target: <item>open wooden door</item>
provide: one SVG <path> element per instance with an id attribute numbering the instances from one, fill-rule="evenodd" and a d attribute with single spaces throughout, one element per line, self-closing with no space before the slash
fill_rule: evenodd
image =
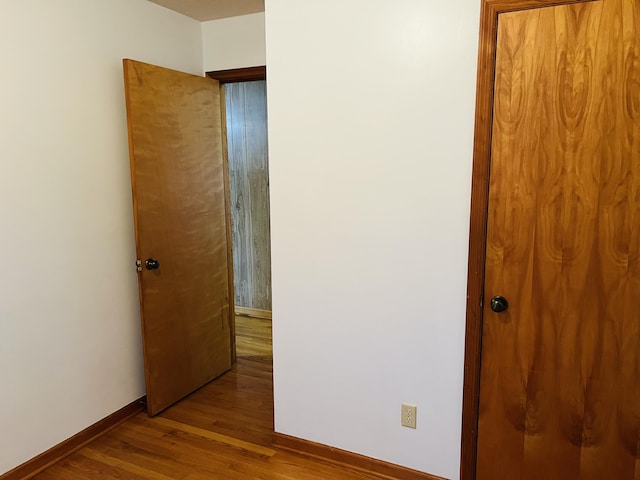
<path id="1" fill-rule="evenodd" d="M 139 278 L 148 414 L 154 415 L 229 369 L 232 361 L 232 273 L 230 255 L 227 167 L 224 159 L 219 86 L 217 81 L 130 60 L 124 60 L 124 67 L 137 254 L 140 263 Z"/>
<path id="2" fill-rule="evenodd" d="M 485 272 L 476 480 L 639 480 L 640 474 L 640 2 L 636 0 L 605 0 L 587 3 L 520 10 L 499 15 L 498 25 Z"/>

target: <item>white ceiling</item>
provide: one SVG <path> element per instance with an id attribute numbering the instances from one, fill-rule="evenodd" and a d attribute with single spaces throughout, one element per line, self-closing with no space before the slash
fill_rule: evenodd
<path id="1" fill-rule="evenodd" d="M 264 12 L 264 0 L 148 0 L 151 2 L 165 7 L 200 21 L 205 21 L 236 16 L 260 12 Z"/>

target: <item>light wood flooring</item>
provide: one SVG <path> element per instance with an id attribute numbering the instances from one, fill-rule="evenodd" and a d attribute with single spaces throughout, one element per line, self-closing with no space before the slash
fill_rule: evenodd
<path id="1" fill-rule="evenodd" d="M 261 479 L 316 480 L 339 479 L 390 479 L 391 477 L 374 473 L 326 459 L 306 455 L 277 447 L 273 442 L 273 408 L 271 342 L 271 321 L 237 316 L 237 361 L 232 370 L 152 419 L 142 412 L 33 478 L 40 480 L 123 479 L 197 480 L 205 479 L 250 480 Z"/>

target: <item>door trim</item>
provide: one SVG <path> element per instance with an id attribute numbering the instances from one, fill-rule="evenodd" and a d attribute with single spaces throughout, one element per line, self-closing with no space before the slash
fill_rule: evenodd
<path id="1" fill-rule="evenodd" d="M 478 55 L 475 125 L 472 179 L 469 245 L 466 320 L 461 449 L 461 480 L 475 480 L 476 468 L 481 352 L 481 343 L 483 315 L 482 310 L 486 240 L 486 232 L 488 216 L 489 174 L 491 150 L 491 133 L 493 117 L 494 85 L 498 16 L 503 13 L 521 10 L 589 2 L 603 0 L 481 0 L 480 27 Z"/>
<path id="2" fill-rule="evenodd" d="M 234 69 L 213 71 L 206 72 L 207 76 L 220 82 L 220 84 L 264 80 L 266 79 L 266 66 L 258 66 Z"/>

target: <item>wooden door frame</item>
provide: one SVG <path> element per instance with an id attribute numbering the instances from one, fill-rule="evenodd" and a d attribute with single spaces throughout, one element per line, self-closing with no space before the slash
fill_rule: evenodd
<path id="1" fill-rule="evenodd" d="M 478 55 L 475 125 L 472 179 L 468 269 L 466 319 L 462 422 L 461 451 L 461 480 L 476 480 L 477 439 L 478 429 L 482 328 L 483 318 L 483 290 L 485 278 L 485 259 L 488 212 L 489 178 L 491 155 L 495 68 L 498 18 L 500 14 L 522 10 L 590 2 L 604 0 L 481 0 L 480 27 Z"/>
<path id="2" fill-rule="evenodd" d="M 220 84 L 264 80 L 266 79 L 266 66 L 262 65 L 263 66 L 258 66 L 234 69 L 212 71 L 206 72 L 207 76 L 220 82 Z"/>

